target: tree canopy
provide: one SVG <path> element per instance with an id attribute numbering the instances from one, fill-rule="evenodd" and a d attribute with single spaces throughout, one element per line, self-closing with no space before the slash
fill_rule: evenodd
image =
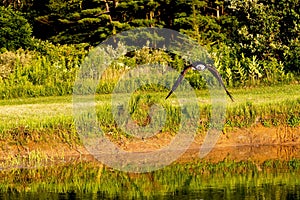
<path id="1" fill-rule="evenodd" d="M 8 49 L 12 50 L 11 49 L 15 50 L 21 47 L 25 48 L 31 45 L 32 45 L 32 30 L 31 26 L 26 19 L 22 16 L 20 12 L 15 12 L 12 8 L 8 7 L 9 8 L 0 7 L 0 50 L 1 48 Z"/>
<path id="2" fill-rule="evenodd" d="M 5 12 L 9 19 L 16 18 L 24 24 L 28 21 L 31 25 L 23 25 L 21 29 L 16 31 L 28 37 L 31 33 L 36 38 L 49 41 L 58 44 L 70 44 L 87 43 L 94 47 L 109 36 L 119 32 L 137 27 L 166 27 L 182 32 L 194 38 L 202 45 L 215 48 L 220 48 L 225 45 L 232 50 L 231 57 L 239 59 L 243 57 L 261 60 L 276 60 L 284 63 L 286 70 L 299 72 L 300 44 L 299 40 L 300 32 L 300 0 L 248 0 L 242 1 L 236 0 L 119 0 L 7 0 L 2 0 L 0 4 L 6 7 L 7 11 L 2 7 L 1 14 Z M 8 31 L 9 38 L 15 42 L 4 44 L 9 48 L 14 45 L 22 47 L 28 43 L 28 38 L 21 42 L 15 39 L 18 35 L 13 30 L 17 23 L 6 23 L 3 17 L 0 21 L 2 27 L 1 32 Z M 16 12 L 11 12 L 12 7 Z M 12 27 L 9 32 L 7 27 Z M 21 17 L 18 13 L 23 13 Z"/>

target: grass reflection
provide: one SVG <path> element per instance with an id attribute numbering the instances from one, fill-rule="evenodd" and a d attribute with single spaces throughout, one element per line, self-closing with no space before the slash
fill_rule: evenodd
<path id="1" fill-rule="evenodd" d="M 100 198 L 115 198 L 120 197 L 128 199 L 137 198 L 154 198 L 196 196 L 205 199 L 211 198 L 216 199 L 242 199 L 246 198 L 251 199 L 285 199 L 292 195 L 296 197 L 300 197 L 300 160 L 293 159 L 289 161 L 270 160 L 263 162 L 260 166 L 250 161 L 235 162 L 226 160 L 218 163 L 210 163 L 205 161 L 184 163 L 175 163 L 160 170 L 149 173 L 143 173 L 139 174 L 116 171 L 95 162 L 87 162 L 83 161 L 38 168 L 26 169 L 13 169 L 0 171 L 0 196 L 4 197 L 9 194 L 18 197 L 25 197 L 31 194 L 42 195 L 39 199 L 43 199 L 44 196 L 58 194 L 65 195 L 67 199 L 72 194 L 80 198 Z"/>

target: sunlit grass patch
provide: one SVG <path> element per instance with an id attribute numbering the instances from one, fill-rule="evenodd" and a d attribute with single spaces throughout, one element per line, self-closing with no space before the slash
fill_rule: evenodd
<path id="1" fill-rule="evenodd" d="M 27 153 L 28 154 L 20 155 L 22 154 L 11 155 L 4 160 L 5 161 L 0 162 L 0 167 L 2 170 L 9 169 L 28 168 L 35 168 L 42 167 L 48 163 L 48 162 L 54 158 L 50 157 L 43 152 L 38 150 L 34 150 Z"/>
<path id="2" fill-rule="evenodd" d="M 0 140 L 11 140 L 16 144 L 32 140 L 35 141 L 40 141 L 47 138 L 52 135 L 61 137 L 65 141 L 78 140 L 78 136 L 76 132 L 76 126 L 74 122 L 74 115 L 72 96 L 64 96 L 60 97 L 47 97 L 1 100 L 0 103 Z M 227 109 L 226 114 L 225 129 L 232 127 L 248 127 L 257 124 L 261 124 L 267 127 L 285 125 L 283 126 L 296 127 L 300 126 L 300 85 L 283 85 L 271 87 L 246 89 L 233 89 L 231 90 L 236 102 L 227 101 Z M 168 132 L 172 134 L 177 132 L 180 125 L 181 116 L 180 106 L 176 97 L 176 93 L 172 95 L 168 100 L 164 100 L 168 92 L 161 92 L 139 91 L 132 94 L 125 94 L 130 96 L 127 106 L 123 108 L 128 110 L 128 117 L 139 126 L 146 127 L 151 122 L 148 117 L 152 114 L 153 120 L 161 120 L 160 124 L 165 124 L 161 127 L 161 131 Z M 117 108 L 121 99 L 114 99 L 112 102 L 112 95 L 108 94 L 95 95 L 95 109 L 98 124 L 104 132 L 117 138 L 121 135 L 128 137 L 130 136 L 120 128 L 113 116 L 112 103 Z M 203 133 L 210 127 L 211 107 L 209 92 L 206 90 L 198 90 L 197 93 L 200 113 L 198 128 L 198 133 Z M 188 104 L 189 100 L 187 96 L 185 100 Z"/>

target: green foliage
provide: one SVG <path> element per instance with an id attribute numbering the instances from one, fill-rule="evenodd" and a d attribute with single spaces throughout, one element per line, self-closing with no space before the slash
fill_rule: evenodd
<path id="1" fill-rule="evenodd" d="M 19 50 L 15 52 L 7 51 L 3 52 L 5 53 L 0 54 L 0 82 L 1 82 L 9 77 L 12 72 L 14 71 L 16 66 L 19 65 L 28 65 L 32 60 L 33 55 L 32 52 L 26 51 L 22 50 L 24 49 L 19 49 Z"/>
<path id="2" fill-rule="evenodd" d="M 0 54 L 0 72 L 1 98 L 3 99 L 21 97 L 50 96 L 51 95 L 64 95 L 72 93 L 75 77 L 83 58 L 86 53 L 83 46 L 67 45 L 55 46 L 50 43 L 45 43 L 41 42 L 34 47 L 44 53 L 39 53 L 35 51 L 24 50 L 20 49 L 14 52 L 8 51 Z"/>
<path id="3" fill-rule="evenodd" d="M 31 26 L 28 22 L 22 15 L 22 13 L 13 10 L 12 8 L 8 7 L 4 7 L 0 6 L 0 53 L 2 48 L 9 50 L 15 50 L 19 48 L 30 48 L 33 43 L 32 35 L 32 30 Z"/>
<path id="4" fill-rule="evenodd" d="M 258 1 L 209 1 L 205 0 L 179 1 L 146 0 L 130 1 L 122 1 L 70 0 L 71 1 L 54 0 L 39 2 L 29 2 L 23 1 L 6 1 L 5 6 L 20 2 L 25 7 L 14 5 L 15 9 L 21 10 L 25 13 L 15 12 L 11 7 L 1 7 L 0 23 L 4 23 L 0 30 L 0 38 L 2 46 L 0 60 L 0 81 L 4 91 L 2 98 L 18 97 L 18 95 L 32 96 L 52 94 L 69 94 L 76 70 L 87 53 L 88 47 L 98 44 L 108 37 L 119 32 L 141 26 L 152 27 L 167 27 L 177 30 L 190 36 L 208 49 L 226 85 L 230 87 L 237 87 L 267 85 L 290 83 L 298 79 L 300 50 L 299 33 L 300 16 L 299 9 L 299 1 L 283 0 L 276 2 L 270 0 Z M 125 56 L 112 64 L 106 71 L 97 89 L 97 93 L 108 93 L 112 91 L 121 74 L 139 65 L 153 63 L 164 65 L 170 65 L 179 71 L 183 69 L 185 62 L 179 55 L 173 55 L 166 52 L 144 48 L 140 51 L 132 53 L 129 57 Z M 196 72 L 188 72 L 186 78 L 194 88 L 205 88 L 206 84 L 200 73 Z M 34 31 L 34 36 L 51 41 L 36 39 L 31 38 L 31 27 L 22 15 L 28 18 Z M 19 47 L 32 50 L 23 53 L 16 51 Z M 139 33 L 145 35 L 145 41 L 148 33 Z M 59 45 L 67 43 L 71 45 Z M 45 92 L 51 90 L 56 92 Z M 156 87 L 157 91 L 162 90 Z M 1 38 L 1 34 L 6 36 Z M 58 78 L 48 76 L 58 76 Z M 58 44 L 54 45 L 50 42 Z"/>
<path id="5" fill-rule="evenodd" d="M 194 0 L 187 3 L 190 7 L 188 11 L 182 10 L 182 13 L 178 13 L 178 17 L 174 20 L 174 24 L 177 29 L 193 38 L 195 38 L 200 44 L 204 44 L 215 43 L 218 41 L 222 40 L 226 37 L 221 31 L 221 26 L 217 23 L 218 19 L 214 16 L 206 14 L 203 10 L 208 7 L 208 2 L 199 0 Z"/>
<path id="6" fill-rule="evenodd" d="M 234 1 L 230 1 L 229 14 L 238 17 L 238 24 L 230 24 L 235 27 L 237 33 L 230 33 L 231 42 L 238 51 L 238 55 L 244 52 L 245 57 L 251 57 L 256 56 L 259 61 L 276 59 L 278 63 L 280 62 L 284 63 L 287 71 L 294 71 L 299 72 L 299 65 L 296 64 L 299 62 L 299 44 L 298 40 L 300 32 L 299 25 L 300 18 L 299 7 L 299 1 L 285 0 L 277 2 L 268 0 L 264 1 L 240 1 L 236 0 Z"/>
<path id="7" fill-rule="evenodd" d="M 106 68 L 100 79 L 99 84 L 97 88 L 97 93 L 103 93 L 105 94 L 110 93 L 114 90 L 116 85 L 123 74 L 139 66 L 145 66 L 157 65 L 161 67 L 162 69 L 169 64 L 171 64 L 177 67 L 177 62 L 175 62 L 172 56 L 165 52 L 161 50 L 151 49 L 147 47 L 142 48 L 142 49 L 131 52 L 132 56 L 122 56 L 118 59 L 113 62 L 108 68 Z M 130 89 L 129 85 L 133 85 L 135 80 L 131 79 L 122 82 L 119 86 L 116 92 L 128 92 Z M 163 90 L 160 86 L 151 86 L 151 91 L 159 91 Z M 144 90 L 150 90 L 146 83 L 145 86 L 139 89 Z M 181 60 L 178 57 L 176 61 Z M 176 77 L 169 77 L 172 78 Z"/>
<path id="8" fill-rule="evenodd" d="M 37 40 L 34 46 L 35 51 L 24 50 L 20 49 L 14 52 L 8 51 L 0 54 L 0 72 L 1 98 L 8 98 L 58 95 L 71 94 L 76 76 L 81 63 L 88 52 L 85 49 L 87 45 L 54 45 L 48 42 L 44 42 Z M 228 46 L 224 45 L 216 49 L 217 53 L 211 55 L 215 56 L 216 66 L 227 85 L 236 87 L 245 86 L 272 85 L 280 83 L 288 83 L 294 80 L 293 75 L 285 72 L 284 67 L 282 63 L 277 63 L 276 59 L 269 61 L 259 61 L 255 56 L 251 59 L 242 55 L 241 60 L 231 58 L 234 53 Z M 170 65 L 180 71 L 182 70 L 185 61 L 177 55 L 171 55 L 161 50 L 155 50 L 145 47 L 140 50 L 132 52 L 130 56 L 123 56 L 113 62 L 103 73 L 96 90 L 97 93 L 107 94 L 112 92 L 122 75 L 135 67 L 145 65 L 159 65 L 163 70 L 164 66 Z M 189 71 L 186 76 L 191 86 L 198 89 L 202 88 L 206 88 L 206 83 L 202 76 L 205 74 L 194 71 Z M 130 79 L 118 86 L 118 91 L 128 91 L 128 86 L 132 84 L 134 80 Z M 166 89 L 156 86 L 151 86 L 151 91 L 161 91 Z M 140 89 L 145 91 L 150 89 L 145 85 Z M 170 81 L 178 77 L 169 77 Z M 167 85 L 171 83 L 164 83 Z"/>
<path id="9" fill-rule="evenodd" d="M 216 66 L 222 76 L 224 80 L 227 85 L 236 87 L 245 86 L 271 85 L 282 83 L 289 83 L 295 80 L 293 74 L 290 72 L 286 72 L 283 62 L 277 60 L 277 59 L 270 57 L 269 60 L 260 60 L 256 55 L 252 55 L 252 57 L 246 57 L 243 52 L 237 57 L 238 52 L 235 48 L 228 46 L 224 44 L 220 44 L 215 46 L 210 50 Z"/>
<path id="10" fill-rule="evenodd" d="M 88 42 L 93 45 L 95 45 L 106 38 L 113 33 L 114 26 L 111 22 L 111 17 L 106 9 L 106 4 L 102 1 L 91 1 L 93 2 L 79 0 L 61 1 L 54 0 L 50 0 L 47 6 L 50 12 L 45 15 L 39 16 L 35 19 L 38 23 L 38 26 L 42 29 L 48 30 L 54 27 L 54 31 L 50 31 L 46 33 L 46 36 L 41 35 L 40 38 L 47 38 L 56 43 L 61 43 L 76 44 L 84 42 Z"/>

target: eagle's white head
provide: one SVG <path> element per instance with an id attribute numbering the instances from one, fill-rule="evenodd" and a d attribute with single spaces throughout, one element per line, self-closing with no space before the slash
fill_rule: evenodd
<path id="1" fill-rule="evenodd" d="M 205 64 L 201 62 L 194 62 L 193 64 L 192 62 L 192 67 L 194 70 L 203 71 L 207 68 Z"/>

